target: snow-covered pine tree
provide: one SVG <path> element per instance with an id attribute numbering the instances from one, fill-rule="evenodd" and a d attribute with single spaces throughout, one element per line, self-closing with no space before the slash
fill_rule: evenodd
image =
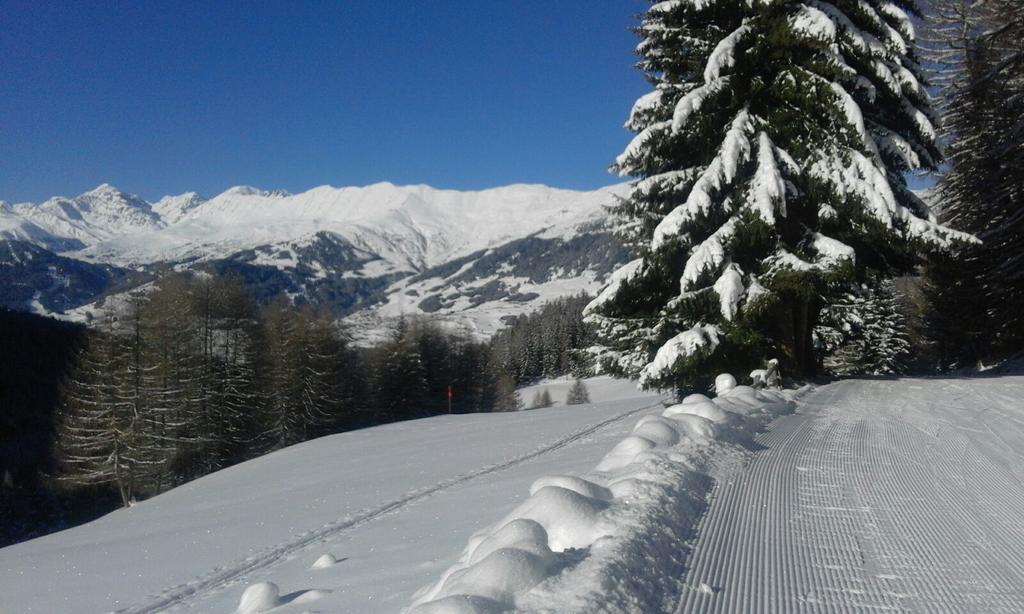
<path id="1" fill-rule="evenodd" d="M 884 280 L 871 290 L 864 317 L 863 372 L 873 375 L 890 375 L 906 373 L 909 360 L 911 347 L 908 321 L 904 310 L 901 306 L 896 294 L 895 285 L 892 280 Z"/>
<path id="2" fill-rule="evenodd" d="M 865 300 L 862 292 L 856 289 L 836 297 L 821 311 L 818 323 L 814 330 L 815 347 L 817 352 L 823 358 L 823 366 L 827 372 L 839 375 L 851 375 L 859 372 L 860 345 L 854 341 L 860 337 L 863 326 L 863 308 Z"/>
<path id="3" fill-rule="evenodd" d="M 824 366 L 831 372 L 842 375 L 888 375 L 905 373 L 910 359 L 911 346 L 908 321 L 896 295 L 895 284 L 890 280 L 884 280 L 880 283 L 863 285 L 859 290 L 845 295 L 838 301 L 823 310 L 821 322 L 815 331 L 824 359 Z"/>
<path id="4" fill-rule="evenodd" d="M 935 167 L 940 157 L 929 100 L 915 55 L 911 0 L 669 0 L 650 6 L 639 28 L 639 66 L 655 89 L 635 103 L 626 126 L 638 133 L 613 166 L 619 173 L 640 178 L 618 208 L 639 257 L 616 272 L 586 312 L 606 342 L 594 350 L 604 368 L 636 375 L 644 386 L 692 388 L 720 369 L 743 371 L 778 352 L 788 373 L 805 374 L 815 370 L 812 334 L 820 308 L 852 278 L 909 267 L 924 247 L 944 247 L 970 237 L 941 227 L 905 184 L 905 172 Z"/>

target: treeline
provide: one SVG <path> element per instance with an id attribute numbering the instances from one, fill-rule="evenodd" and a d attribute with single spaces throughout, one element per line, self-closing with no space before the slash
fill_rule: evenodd
<path id="1" fill-rule="evenodd" d="M 534 313 L 519 316 L 510 322 L 509 326 L 495 335 L 491 343 L 491 349 L 501 369 L 520 384 L 546 377 L 556 377 L 567 374 L 580 375 L 587 374 L 592 367 L 592 360 L 584 350 L 595 343 L 595 332 L 593 327 L 583 321 L 582 311 L 593 298 L 583 294 L 551 300 Z"/>
<path id="2" fill-rule="evenodd" d="M 283 296 L 258 310 L 241 281 L 216 277 L 193 278 L 178 274 L 160 280 L 149 293 L 133 295 L 121 309 L 113 310 L 94 325 L 64 390 L 55 444 L 63 482 L 79 486 L 111 486 L 126 506 L 136 497 L 148 497 L 220 468 L 318 436 L 386 422 L 422 417 L 450 411 L 457 413 L 516 409 L 514 382 L 492 358 L 489 346 L 429 321 L 403 320 L 385 342 L 369 349 L 355 348 L 328 312 L 293 305 Z"/>
<path id="3" fill-rule="evenodd" d="M 580 373 L 584 364 L 578 356 L 590 338 L 579 314 L 587 297 L 562 298 L 544 306 L 537 314 L 520 317 L 488 343 L 437 321 L 413 318 L 400 320 L 384 340 L 370 347 L 357 347 L 331 314 L 281 298 L 259 306 L 241 281 L 231 277 L 171 275 L 110 308 L 86 328 L 26 314 L 3 313 L 4 360 L 0 441 L 0 510 L 10 521 L 0 533 L 0 545 L 57 528 L 158 493 L 221 468 L 318 436 L 385 423 L 440 414 L 520 410 L 525 406 L 515 387 L 541 377 Z"/>

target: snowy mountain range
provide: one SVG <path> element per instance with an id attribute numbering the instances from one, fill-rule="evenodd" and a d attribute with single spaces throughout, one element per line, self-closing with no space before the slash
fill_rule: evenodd
<path id="1" fill-rule="evenodd" d="M 607 207 L 626 191 L 624 184 L 585 193 L 536 185 L 516 185 L 480 191 L 459 191 L 381 183 L 363 187 L 319 187 L 297 194 L 239 186 L 207 199 L 194 192 L 164 197 L 153 203 L 106 184 L 73 198 L 55 197 L 41 203 L 0 204 L 0 304 L 13 308 L 66 313 L 74 319 L 102 307 L 104 299 L 151 281 L 163 270 L 189 270 L 240 274 L 260 300 L 284 292 L 295 300 L 324 305 L 366 327 L 403 314 L 430 313 L 456 318 L 485 335 L 496 330 L 503 317 L 529 311 L 539 302 L 566 294 L 596 291 L 608 274 L 629 259 L 625 249 L 612 238 Z"/>

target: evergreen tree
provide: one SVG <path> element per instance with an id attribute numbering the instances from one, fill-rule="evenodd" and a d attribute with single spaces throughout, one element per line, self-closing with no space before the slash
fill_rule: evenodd
<path id="1" fill-rule="evenodd" d="M 694 389 L 719 370 L 743 371 L 778 353 L 788 373 L 812 374 L 818 365 L 811 337 L 820 311 L 853 280 L 908 269 L 924 248 L 944 247 L 970 237 L 939 226 L 924 204 L 905 185 L 907 171 L 934 169 L 940 158 L 929 100 L 914 49 L 914 32 L 907 12 L 917 11 L 913 1 L 846 0 L 824 3 L 807 0 L 675 0 L 652 5 L 640 24 L 639 66 L 655 89 L 635 103 L 626 126 L 638 133 L 612 168 L 638 178 L 629 196 L 618 206 L 627 239 L 640 256 L 620 270 L 586 312 L 605 342 L 597 355 L 604 369 L 638 376 L 644 386 Z"/>
<path id="2" fill-rule="evenodd" d="M 536 392 L 531 403 L 531 409 L 545 408 L 553 406 L 553 401 L 549 392 L 545 387 Z"/>
<path id="3" fill-rule="evenodd" d="M 566 405 L 573 405 L 590 403 L 590 399 L 588 390 L 582 379 L 576 379 L 573 384 L 568 393 L 566 401 Z"/>
<path id="4" fill-rule="evenodd" d="M 847 294 L 823 311 L 821 323 L 815 331 L 824 360 L 824 365 L 829 371 L 841 375 L 885 375 L 905 373 L 909 362 L 911 345 L 907 318 L 896 296 L 894 284 L 889 279 L 874 285 L 864 285 L 856 292 Z"/>
<path id="5" fill-rule="evenodd" d="M 1019 325 L 1019 315 L 1024 306 L 1024 107 L 1024 5 L 1014 0 L 938 0 L 932 22 L 935 34 L 931 49 L 945 97 L 944 123 L 950 145 L 947 151 L 952 168 L 942 178 L 936 195 L 942 206 L 942 220 L 949 226 L 976 234 L 983 243 L 963 246 L 948 256 L 933 258 L 927 270 L 925 290 L 928 300 L 925 326 L 939 367 L 971 366 L 981 360 L 998 360 L 1024 348 L 1024 328 Z"/>
<path id="6" fill-rule="evenodd" d="M 376 349 L 373 372 L 372 396 L 374 400 L 372 409 L 377 415 L 378 420 L 395 420 L 430 415 L 426 408 L 428 390 L 427 371 L 413 327 L 410 322 L 403 319 L 393 333 L 391 341 Z"/>
<path id="7" fill-rule="evenodd" d="M 501 374 L 496 381 L 495 392 L 492 407 L 492 411 L 499 412 L 504 412 L 519 411 L 523 409 L 524 405 L 521 397 L 515 386 L 515 383 L 512 377 L 506 374 Z"/>
<path id="8" fill-rule="evenodd" d="M 582 295 L 560 298 L 546 303 L 534 313 L 517 317 L 507 328 L 497 333 L 491 340 L 491 351 L 502 368 L 513 376 L 517 383 L 523 384 L 544 377 L 557 377 L 568 374 L 585 375 L 590 366 L 588 356 L 584 350 L 594 342 L 592 327 L 583 321 L 582 310 L 590 301 L 590 297 Z"/>

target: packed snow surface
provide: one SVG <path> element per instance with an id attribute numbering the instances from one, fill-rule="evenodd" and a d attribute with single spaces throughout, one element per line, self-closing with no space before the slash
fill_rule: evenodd
<path id="1" fill-rule="evenodd" d="M 1024 610 L 1024 376 L 959 379 L 849 380 L 822 387 L 802 399 L 795 414 L 778 419 L 757 441 L 765 448 L 746 462 L 721 461 L 713 473 L 716 484 L 685 574 L 685 584 L 676 612 L 1015 612 Z"/>

